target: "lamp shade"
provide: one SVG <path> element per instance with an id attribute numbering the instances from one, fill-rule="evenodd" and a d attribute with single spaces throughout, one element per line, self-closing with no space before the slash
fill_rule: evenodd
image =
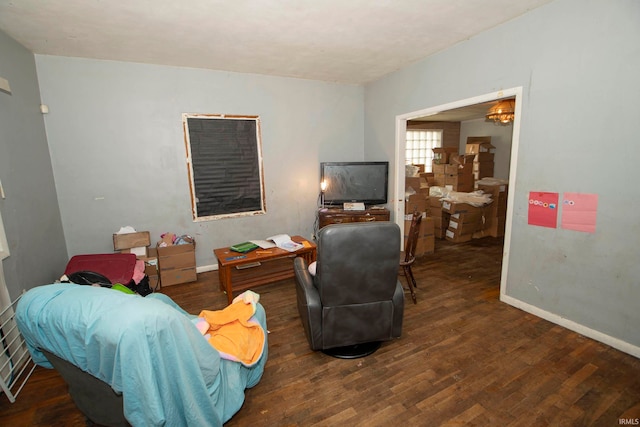
<path id="1" fill-rule="evenodd" d="M 498 124 L 507 124 L 513 122 L 515 113 L 515 99 L 508 99 L 506 100 L 501 100 L 495 105 L 490 108 L 486 115 L 486 119 L 494 122 Z"/>

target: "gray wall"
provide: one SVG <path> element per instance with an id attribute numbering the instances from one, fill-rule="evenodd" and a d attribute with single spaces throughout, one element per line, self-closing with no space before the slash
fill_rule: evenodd
<path id="1" fill-rule="evenodd" d="M 16 298 L 22 290 L 46 283 L 50 283 L 59 278 L 67 261 L 67 254 L 42 115 L 39 110 L 40 98 L 34 56 L 18 43 L 0 31 L 0 76 L 8 80 L 12 90 L 12 95 L 0 92 L 0 178 L 7 198 L 0 200 L 0 206 L 11 256 L 2 262 L 8 290 L 12 299 Z"/>
<path id="2" fill-rule="evenodd" d="M 505 292 L 508 297 L 568 322 L 630 345 L 637 351 L 640 344 L 640 267 L 638 254 L 640 198 L 640 168 L 636 165 L 640 156 L 638 108 L 640 64 L 640 2 L 633 0 L 558 0 L 366 86 L 365 91 L 365 156 L 384 152 L 392 159 L 395 139 L 395 116 L 513 87 L 523 86 L 521 125 L 516 181 L 512 182 L 514 209 Z M 599 197 L 596 234 L 527 225 L 529 191 L 596 193 Z"/>
<path id="3" fill-rule="evenodd" d="M 50 111 L 45 120 L 60 208 L 69 254 L 113 252 L 112 235 L 122 226 L 131 226 L 140 231 L 151 231 L 153 244 L 163 232 L 193 235 L 196 240 L 196 263 L 200 267 L 216 264 L 212 249 L 251 239 L 261 239 L 281 233 L 311 237 L 319 188 L 319 162 L 324 161 L 363 160 L 363 87 L 354 85 L 342 85 L 303 80 L 195 69 L 36 55 L 36 61 L 43 103 L 49 106 Z M 194 223 L 192 219 L 181 113 L 203 113 L 257 115 L 261 117 L 267 214 L 253 217 L 233 218 Z"/>

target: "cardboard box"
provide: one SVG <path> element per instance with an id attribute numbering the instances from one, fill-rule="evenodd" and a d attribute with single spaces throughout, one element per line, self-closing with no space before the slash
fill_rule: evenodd
<path id="1" fill-rule="evenodd" d="M 491 152 L 480 152 L 474 156 L 474 160 L 473 161 L 477 163 L 494 163 L 494 160 L 495 154 Z"/>
<path id="2" fill-rule="evenodd" d="M 440 198 L 436 197 L 431 197 L 431 195 L 428 199 L 428 203 L 430 207 L 441 208 L 442 206 L 442 202 Z"/>
<path id="3" fill-rule="evenodd" d="M 459 165 L 472 164 L 474 161 L 477 155 L 475 154 L 465 154 L 461 155 L 454 155 L 450 157 L 449 165 L 450 164 Z"/>
<path id="4" fill-rule="evenodd" d="M 177 245 L 165 247 L 158 247 L 158 260 L 160 269 L 178 269 L 182 268 L 195 267 L 195 246 L 192 244 L 185 244 L 183 245 Z"/>
<path id="5" fill-rule="evenodd" d="M 415 257 L 435 252 L 435 246 L 434 223 L 433 219 L 428 217 L 423 217 L 421 222 L 420 229 L 416 245 Z M 404 227 L 404 235 L 405 243 L 408 238 L 411 224 L 411 220 L 405 220 Z"/>
<path id="6" fill-rule="evenodd" d="M 473 172 L 473 164 L 471 163 L 461 165 L 445 165 L 444 186 L 450 185 L 454 191 L 463 192 L 469 192 L 474 191 L 475 178 Z"/>
<path id="7" fill-rule="evenodd" d="M 423 192 L 428 192 L 428 184 L 426 179 L 418 176 L 419 177 L 405 177 L 405 189 L 412 188 L 416 193 Z"/>
<path id="8" fill-rule="evenodd" d="M 496 237 L 500 237 L 504 236 L 506 223 L 506 217 L 502 216 L 503 217 L 491 217 L 487 218 L 487 226 L 482 230 L 480 230 L 473 234 L 473 238 Z"/>
<path id="9" fill-rule="evenodd" d="M 433 226 L 434 230 L 439 228 L 443 228 L 443 224 L 445 225 L 444 228 L 448 228 L 448 223 L 446 219 L 441 216 L 431 216 L 427 217 L 430 218 L 433 224 Z"/>
<path id="10" fill-rule="evenodd" d="M 409 196 L 405 202 L 405 215 L 410 214 L 414 212 L 426 212 L 427 208 L 427 199 L 422 192 Z"/>
<path id="11" fill-rule="evenodd" d="M 421 221 L 420 228 L 418 235 L 420 237 L 430 236 L 434 234 L 434 222 L 432 218 L 423 216 Z M 411 223 L 412 221 L 409 219 L 405 219 L 404 224 L 404 238 L 407 239 L 409 235 Z"/>
<path id="12" fill-rule="evenodd" d="M 160 275 L 161 283 L 161 287 L 170 286 L 185 283 L 193 282 L 197 280 L 197 274 L 195 268 L 186 268 L 182 269 L 161 270 Z"/>
<path id="13" fill-rule="evenodd" d="M 441 218 L 443 214 L 442 211 L 441 207 L 434 207 L 428 206 L 427 209 L 426 213 L 428 217 L 437 218 Z"/>
<path id="14" fill-rule="evenodd" d="M 449 163 L 449 159 L 451 155 L 454 155 L 458 153 L 457 147 L 440 147 L 438 148 L 433 148 L 434 157 L 433 160 L 433 165 L 438 164 L 445 164 Z"/>
<path id="15" fill-rule="evenodd" d="M 115 251 L 120 251 L 133 248 L 146 247 L 150 245 L 150 234 L 147 230 L 143 232 L 128 233 L 118 234 L 113 234 L 113 243 Z"/>
<path id="16" fill-rule="evenodd" d="M 442 204 L 442 211 L 450 214 L 461 213 L 469 213 L 482 212 L 482 208 L 473 206 L 469 204 L 465 203 L 461 203 L 448 201 L 444 200 Z"/>
<path id="17" fill-rule="evenodd" d="M 483 221 L 484 214 L 482 210 L 476 212 L 472 212 L 458 213 L 450 215 L 450 221 L 455 221 L 459 223 L 479 223 Z"/>
<path id="18" fill-rule="evenodd" d="M 435 252 L 435 238 L 434 234 L 429 236 L 426 236 L 419 238 L 416 246 L 416 250 L 415 257 L 421 256 Z"/>
<path id="19" fill-rule="evenodd" d="M 507 206 L 506 198 L 501 197 L 496 201 L 495 201 L 488 206 L 487 212 L 487 216 L 494 217 L 502 217 L 506 216 Z"/>
<path id="20" fill-rule="evenodd" d="M 494 163 L 492 162 L 475 162 L 477 163 L 473 163 L 473 169 L 472 167 L 473 172 L 486 171 L 490 171 L 493 175 L 494 167 Z"/>
<path id="21" fill-rule="evenodd" d="M 474 163 L 473 173 L 476 180 L 479 180 L 486 177 L 494 177 L 494 164 L 492 163 L 482 162 L 484 163 Z"/>
<path id="22" fill-rule="evenodd" d="M 420 177 L 405 177 L 405 189 L 411 188 L 417 192 L 419 189 L 421 184 L 420 181 Z"/>
<path id="23" fill-rule="evenodd" d="M 435 223 L 434 218 L 430 217 L 424 216 L 421 222 L 419 234 L 418 233 L 419 237 L 432 236 L 434 233 L 434 227 Z M 409 232 L 410 230 L 411 220 L 407 219 L 404 222 L 404 235 L 405 239 L 408 238 Z"/>
<path id="24" fill-rule="evenodd" d="M 446 175 L 444 180 L 445 186 L 451 185 L 453 190 L 459 192 L 470 192 L 474 190 L 475 177 L 471 174 L 469 176 L 463 175 L 459 175 L 449 174 L 451 175 Z"/>
<path id="25" fill-rule="evenodd" d="M 491 136 L 481 136 L 479 137 L 468 137 L 465 149 L 465 154 L 477 154 L 482 152 L 495 153 L 495 147 L 491 143 Z"/>
<path id="26" fill-rule="evenodd" d="M 447 229 L 445 233 L 445 239 L 452 242 L 456 243 L 460 243 L 467 242 L 473 239 L 472 234 L 460 234 L 456 233 L 456 231 L 451 229 Z"/>
<path id="27" fill-rule="evenodd" d="M 150 276 L 156 276 L 158 275 L 158 271 L 157 264 L 149 264 L 145 263 L 145 271 L 144 269 L 145 275 L 152 277 Z"/>
<path id="28" fill-rule="evenodd" d="M 477 220 L 473 222 L 461 222 L 452 216 L 449 222 L 448 229 L 459 235 L 468 234 L 472 234 L 478 231 L 480 231 L 481 227 L 481 221 Z"/>
<path id="29" fill-rule="evenodd" d="M 477 188 L 485 193 L 492 194 L 492 198 L 496 200 L 500 193 L 504 193 L 505 199 L 508 189 L 508 184 L 485 184 L 479 183 Z"/>
<path id="30" fill-rule="evenodd" d="M 459 165 L 457 164 L 448 164 L 443 166 L 445 166 L 444 170 L 445 169 L 444 173 L 447 175 L 457 175 L 459 170 Z"/>
<path id="31" fill-rule="evenodd" d="M 486 185 L 488 184 L 478 184 L 477 188 L 483 192 L 491 195 L 492 203 L 488 207 L 489 211 L 488 211 L 487 215 L 492 216 L 506 216 L 507 202 L 507 197 L 508 185 L 506 184 Z"/>
<path id="32" fill-rule="evenodd" d="M 195 253 L 195 243 L 166 246 L 163 247 L 159 246 L 156 248 L 158 256 L 158 268 L 162 286 L 169 286 L 177 284 L 191 282 L 197 280 Z"/>
<path id="33" fill-rule="evenodd" d="M 505 230 L 506 221 L 506 217 L 502 216 L 500 217 L 496 217 L 492 218 L 491 225 L 486 230 L 489 235 L 493 237 L 500 237 L 504 236 Z"/>
<path id="34" fill-rule="evenodd" d="M 429 182 L 429 178 L 433 178 L 433 172 L 423 172 L 419 174 L 420 177 L 425 179 L 427 182 L 427 183 Z"/>
<path id="35" fill-rule="evenodd" d="M 434 218 L 430 217 L 424 217 L 422 221 L 422 231 L 424 236 L 432 236 L 434 235 L 435 223 Z"/>
<path id="36" fill-rule="evenodd" d="M 432 171 L 434 175 L 437 174 L 443 174 L 445 173 L 445 169 L 447 165 L 448 164 L 435 164 L 435 162 L 432 166 Z"/>
<path id="37" fill-rule="evenodd" d="M 436 216 L 431 216 L 433 221 L 434 231 L 434 236 L 439 239 L 443 239 L 445 237 L 445 233 L 448 228 L 449 224 L 450 215 L 445 213 L 441 213 L 440 215 Z"/>
<path id="38" fill-rule="evenodd" d="M 445 165 L 445 174 L 469 175 L 471 175 L 473 171 L 473 163 L 469 163 L 465 164 L 451 164 Z"/>

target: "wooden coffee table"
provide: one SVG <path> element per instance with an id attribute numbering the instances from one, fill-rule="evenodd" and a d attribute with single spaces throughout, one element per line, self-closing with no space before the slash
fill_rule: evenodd
<path id="1" fill-rule="evenodd" d="M 302 257 L 309 263 L 316 261 L 316 244 L 300 236 L 291 236 L 293 241 L 304 244 L 306 246 L 293 253 L 279 248 L 259 249 L 243 254 L 233 251 L 228 247 L 213 250 L 218 262 L 220 289 L 227 293 L 228 304 L 232 304 L 233 296 L 233 291 L 240 291 L 294 277 L 293 262 L 294 257 Z"/>

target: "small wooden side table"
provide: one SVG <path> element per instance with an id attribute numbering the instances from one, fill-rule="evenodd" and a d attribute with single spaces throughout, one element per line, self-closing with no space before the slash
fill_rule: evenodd
<path id="1" fill-rule="evenodd" d="M 292 236 L 293 241 L 306 245 L 294 253 L 279 248 L 259 249 L 243 254 L 233 251 L 228 247 L 213 250 L 218 262 L 220 289 L 227 294 L 228 304 L 232 304 L 233 296 L 233 291 L 240 291 L 294 277 L 293 262 L 294 257 L 302 257 L 309 263 L 316 261 L 316 244 L 300 236 Z"/>

